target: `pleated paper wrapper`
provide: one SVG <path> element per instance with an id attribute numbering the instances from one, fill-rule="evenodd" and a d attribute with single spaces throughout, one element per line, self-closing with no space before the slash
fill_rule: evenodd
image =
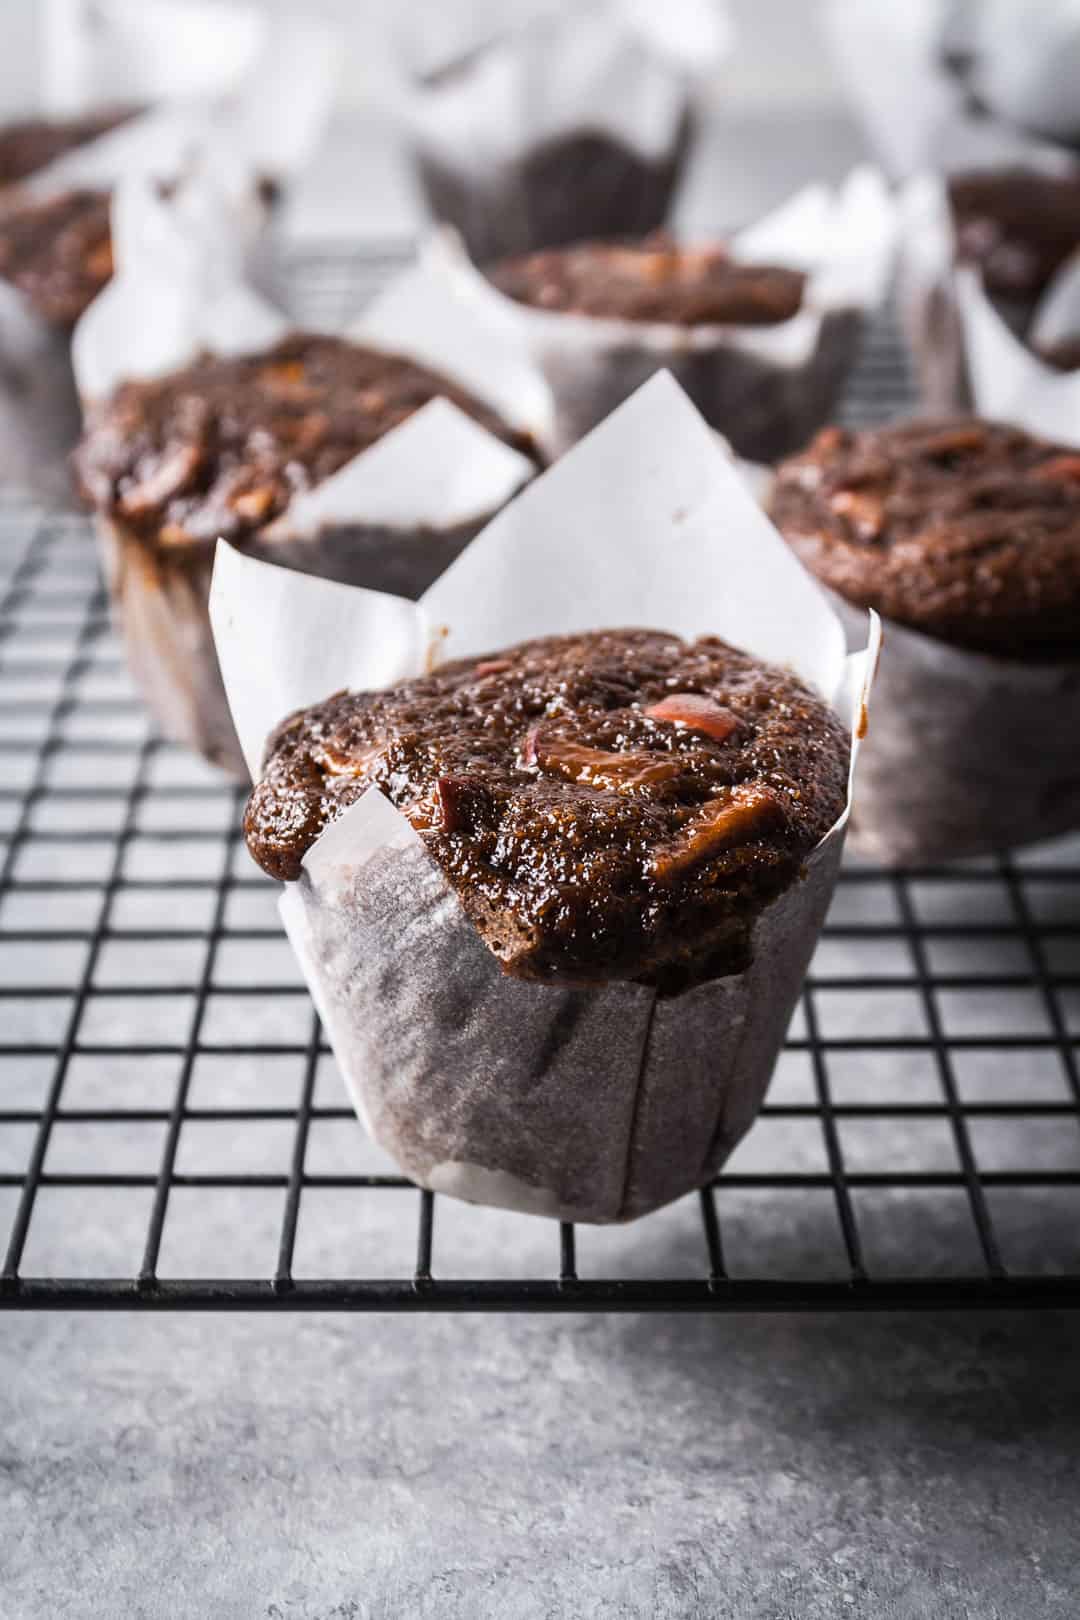
<path id="1" fill-rule="evenodd" d="M 848 811 L 809 857 L 802 878 L 759 916 L 750 969 L 668 999 L 631 982 L 584 990 L 535 985 L 506 976 L 469 921 L 455 892 L 405 818 L 373 789 L 326 829 L 281 897 L 282 917 L 360 1116 L 376 1141 L 421 1185 L 467 1199 L 566 1219 L 605 1222 L 631 1219 L 700 1185 L 712 1176 L 757 1114 L 832 893 Z M 827 698 L 851 727 L 853 769 L 878 647 L 874 619 L 867 650 L 847 656 L 839 620 L 754 501 L 729 458 L 671 377 L 660 374 L 504 510 L 417 604 L 273 569 L 220 545 L 210 609 L 235 722 L 254 774 L 268 734 L 287 714 L 344 687 L 371 690 L 423 672 L 432 660 L 487 654 L 531 637 L 631 625 L 651 626 L 691 637 L 715 632 L 763 659 L 787 665 Z"/>
<path id="2" fill-rule="evenodd" d="M 224 8 L 212 19 L 204 7 L 175 0 L 53 0 L 43 8 L 43 88 L 46 115 L 64 117 L 112 104 L 156 103 L 117 128 L 45 165 L 19 185 L 31 200 L 78 189 L 112 190 L 123 181 L 178 182 L 203 167 L 230 204 L 221 226 L 242 245 L 248 274 L 269 283 L 268 210 L 260 183 L 271 179 L 279 190 L 304 165 L 320 135 L 330 105 L 332 48 L 327 28 L 292 14 L 270 19 L 254 7 Z M 0 282 L 0 480 L 26 488 L 52 505 L 70 504 L 72 492 L 67 458 L 78 436 L 80 412 L 71 356 L 71 332 L 47 322 L 15 286 Z"/>
<path id="3" fill-rule="evenodd" d="M 819 183 L 804 188 L 775 211 L 737 234 L 729 243 L 733 256 L 747 264 L 773 264 L 807 272 L 803 307 L 789 320 L 767 326 L 692 326 L 596 317 L 529 307 L 501 294 L 468 260 L 448 232 L 431 239 L 428 258 L 495 324 L 522 343 L 550 384 L 555 401 L 557 441 L 563 446 L 575 442 L 659 369 L 670 369 L 707 419 L 747 460 L 769 461 L 800 447 L 829 416 L 856 356 L 864 319 L 879 306 L 887 290 L 895 235 L 895 209 L 886 187 L 874 169 L 858 169 L 837 189 Z"/>
<path id="4" fill-rule="evenodd" d="M 956 240 L 945 188 L 949 174 L 1022 168 L 1053 174 L 1076 172 L 1079 154 L 1058 142 L 1054 120 L 1009 121 L 1024 100 L 1019 87 L 1054 82 L 1053 106 L 1061 90 L 1075 113 L 1075 79 L 1068 66 L 1080 44 L 1080 33 L 1050 73 L 1045 34 L 1059 27 L 1061 7 L 995 5 L 983 0 L 961 7 L 938 0 L 907 0 L 895 6 L 877 0 L 826 0 L 821 16 L 842 82 L 883 169 L 900 182 L 896 301 L 923 405 L 929 412 L 965 411 L 971 404 L 970 382 L 965 367 L 955 273 Z M 958 53 L 981 53 L 976 79 L 982 101 L 1000 87 L 1000 117 L 972 109 L 972 88 L 945 69 L 942 52 L 950 47 Z M 1017 308 L 1017 318 L 1026 319 L 1027 309 Z"/>
<path id="5" fill-rule="evenodd" d="M 1027 845 L 1080 827 L 1080 630 L 1073 659 L 1037 660 L 998 657 L 961 648 L 887 620 L 881 666 L 874 693 L 874 723 L 861 755 L 859 796 L 849 834 L 854 848 L 890 865 L 926 864 Z M 1010 329 L 983 292 L 978 274 L 967 268 L 957 274 L 957 312 L 976 411 L 989 419 L 1011 422 L 1035 434 L 1080 448 L 1080 372 L 1062 374 L 1043 363 Z M 1044 301 L 1036 324 L 1046 342 L 1080 330 L 1080 277 L 1075 270 L 1061 274 Z M 864 615 L 838 597 L 831 598 L 854 643 L 860 636 Z"/>
<path id="6" fill-rule="evenodd" d="M 998 0 L 904 0 L 900 5 L 874 0 L 824 0 L 820 7 L 821 24 L 843 89 L 880 164 L 892 178 L 903 180 L 928 170 L 944 172 L 1023 161 L 1037 154 L 1061 150 L 1064 127 L 1051 111 L 1051 99 L 1066 106 L 1076 120 L 1075 75 L 1077 36 L 1073 26 L 1070 51 L 1047 52 L 1046 33 L 1059 27 L 1062 9 L 1078 13 L 1074 0 L 1066 6 L 1013 3 L 1003 8 Z M 946 55 L 974 58 L 972 70 L 965 75 L 948 70 Z M 1042 82 L 1034 97 L 1027 88 L 1041 77 Z M 1070 28 L 1061 31 L 1059 45 L 1068 40 Z M 1015 11 L 1011 20 L 1002 16 L 1005 8 Z"/>
<path id="7" fill-rule="evenodd" d="M 471 536 L 533 475 L 534 462 L 498 439 L 446 399 L 436 398 L 313 488 L 295 496 L 285 511 L 248 541 L 251 554 L 284 567 L 416 596 L 451 563 Z M 206 350 L 221 354 L 258 353 L 287 335 L 287 320 L 247 285 L 226 235 L 217 229 L 220 206 L 204 182 L 191 188 L 191 209 L 182 229 L 145 184 L 123 188 L 117 199 L 119 273 L 81 322 L 75 336 L 75 364 L 84 401 L 103 400 L 122 379 L 166 375 Z M 221 681 L 207 610 L 214 542 L 164 545 L 146 537 L 109 511 L 96 514 L 113 610 L 138 682 L 164 734 L 191 747 L 234 775 L 247 775 Z M 516 350 L 459 304 L 441 279 L 418 267 L 403 273 L 380 294 L 348 334 L 366 345 L 428 365 L 490 406 L 510 425 L 530 433 L 541 453 L 550 436 L 551 405 L 545 383 Z"/>
<path id="8" fill-rule="evenodd" d="M 420 185 L 435 219 L 456 226 L 478 261 L 593 236 L 643 235 L 664 222 L 690 146 L 699 84 L 717 70 L 729 44 L 729 22 L 723 0 L 671 0 L 661 8 L 634 0 L 593 0 L 589 3 L 535 5 L 518 26 L 484 30 L 482 21 L 457 8 L 467 27 L 442 40 L 440 55 L 422 38 L 423 57 L 399 86 L 395 109 L 415 157 Z"/>

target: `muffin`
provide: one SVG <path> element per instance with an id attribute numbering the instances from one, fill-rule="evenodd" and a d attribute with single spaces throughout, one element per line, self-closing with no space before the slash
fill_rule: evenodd
<path id="1" fill-rule="evenodd" d="M 112 273 L 108 193 L 90 188 L 66 188 L 48 196 L 26 184 L 56 160 L 112 130 L 132 115 L 131 110 L 116 109 L 67 121 L 28 120 L 0 128 L 0 352 L 4 357 L 0 386 L 0 480 L 29 489 L 48 501 L 61 503 L 71 498 L 66 458 L 79 430 L 79 406 L 70 360 L 70 333 L 73 323 Z"/>
<path id="2" fill-rule="evenodd" d="M 481 264 L 541 245 L 552 247 L 574 242 L 585 229 L 607 238 L 644 235 L 664 224 L 691 145 L 694 125 L 688 108 L 682 112 L 670 150 L 649 158 L 611 134 L 585 128 L 541 141 L 498 169 L 483 186 L 444 159 L 436 146 L 416 152 L 417 173 L 423 197 L 433 220 L 455 227 L 473 258 Z"/>
<path id="3" fill-rule="evenodd" d="M 226 685 L 256 784 L 246 815 L 247 845 L 266 870 L 283 879 L 280 912 L 358 1112 L 377 1141 L 420 1184 L 469 1199 L 569 1219 L 628 1220 L 707 1181 L 757 1114 L 833 890 L 846 828 L 852 765 L 865 724 L 876 646 L 847 657 L 837 617 L 755 501 L 723 448 L 670 376 L 659 375 L 506 506 L 415 606 L 275 569 L 221 544 L 210 605 Z"/>
<path id="4" fill-rule="evenodd" d="M 1060 833 L 1080 823 L 1080 455 L 1074 447 L 1042 440 L 1018 428 L 973 417 L 940 422 L 914 422 L 861 432 L 830 427 L 779 469 L 769 506 L 774 520 L 803 563 L 851 609 L 875 608 L 886 620 L 886 651 L 875 700 L 875 723 L 862 757 L 859 803 L 851 829 L 857 845 L 888 862 L 929 861 L 1002 849 Z"/>
<path id="5" fill-rule="evenodd" d="M 690 150 L 696 126 L 692 71 L 703 72 L 712 48 L 701 47 L 693 71 L 678 64 L 677 53 L 654 48 L 612 8 L 593 7 L 587 16 L 551 15 L 503 33 L 418 76 L 407 97 L 409 137 L 421 191 L 434 220 L 455 227 L 476 263 L 575 241 L 592 232 L 605 237 L 642 235 L 665 223 Z"/>
<path id="6" fill-rule="evenodd" d="M 483 276 L 465 266 L 476 297 L 499 323 L 516 330 L 552 388 L 560 443 L 574 443 L 658 369 L 670 369 L 710 423 L 748 460 L 768 461 L 801 446 L 826 417 L 855 358 L 864 314 L 882 296 L 892 241 L 892 206 L 877 176 L 857 172 L 835 197 L 815 187 L 733 241 L 689 247 L 662 236 L 617 243 L 596 240 L 506 259 L 488 267 Z"/>
<path id="7" fill-rule="evenodd" d="M 697 1187 L 716 1171 L 757 1112 L 831 888 L 833 850 L 822 842 L 844 814 L 851 742 L 836 714 L 801 681 L 718 640 L 631 629 L 546 637 L 459 661 L 378 692 L 342 692 L 288 718 L 273 735 L 244 820 L 248 849 L 265 870 L 288 883 L 283 912 L 370 1130 L 412 1178 L 439 1191 L 593 1222 L 628 1219 Z"/>
<path id="8" fill-rule="evenodd" d="M 577 440 L 660 366 L 670 368 L 704 415 L 740 455 L 767 462 L 802 445 L 832 407 L 856 351 L 860 320 L 854 309 L 832 310 L 823 315 L 810 308 L 809 278 L 804 272 L 783 266 L 738 263 L 724 245 L 691 248 L 653 239 L 634 244 L 587 243 L 510 260 L 488 270 L 491 285 L 521 310 L 523 331 L 553 390 L 563 442 Z M 788 336 L 796 343 L 797 363 L 788 363 L 782 348 Z"/>
<path id="9" fill-rule="evenodd" d="M 165 735 L 186 742 L 228 770 L 246 775 L 223 691 L 206 612 L 214 544 L 219 535 L 254 555 L 328 578 L 416 596 L 456 555 L 484 520 L 534 471 L 538 453 L 530 439 L 445 377 L 413 361 L 338 338 L 295 333 L 260 353 L 226 357 L 206 353 L 167 376 L 121 382 L 106 399 L 88 407 L 86 425 L 74 459 L 80 491 L 98 518 L 113 605 L 134 671 Z M 361 505 L 352 520 L 322 508 L 309 527 L 295 521 L 303 500 L 335 478 L 353 477 L 360 459 L 434 401 L 446 402 L 499 444 L 488 501 L 481 509 L 420 515 L 415 523 L 366 517 Z"/>
<path id="10" fill-rule="evenodd" d="M 50 195 L 12 191 L 0 194 L 0 277 L 24 297 L 31 308 L 50 326 L 68 332 L 113 274 L 109 192 L 90 189 L 74 189 Z"/>
<path id="11" fill-rule="evenodd" d="M 490 269 L 490 281 L 505 295 L 526 306 L 553 312 L 692 327 L 703 325 L 767 326 L 793 318 L 803 306 L 807 278 L 804 272 L 779 267 L 741 264 L 724 245 L 681 249 L 670 239 L 659 235 L 634 245 L 596 241 L 508 260 Z"/>
<path id="12" fill-rule="evenodd" d="M 845 802 L 849 744 L 838 718 L 794 676 L 758 662 L 713 637 L 690 642 L 654 631 L 626 630 L 541 638 L 484 658 L 452 662 L 430 675 L 377 692 L 343 692 L 286 720 L 269 741 L 262 778 L 249 800 L 244 829 L 252 856 L 272 877 L 298 880 L 303 857 L 326 826 L 373 786 L 404 813 L 451 883 L 488 949 L 515 978 L 570 987 L 627 980 L 672 994 L 748 967 L 752 926 L 762 909 L 795 881 L 807 856 L 838 818 Z"/>
<path id="13" fill-rule="evenodd" d="M 46 167 L 134 118 L 139 108 L 117 107 L 65 120 L 30 119 L 0 127 L 0 278 L 17 289 L 48 325 L 69 330 L 113 273 L 109 213 L 110 195 L 107 189 L 83 187 L 38 190 L 18 184 L 40 174 Z"/>
<path id="14" fill-rule="evenodd" d="M 973 264 L 981 273 L 985 289 L 1015 329 L 1026 332 L 1037 301 L 1059 269 L 1080 245 L 1080 168 L 1057 174 L 1030 168 L 1012 167 L 955 173 L 948 179 L 948 196 L 956 237 L 956 261 Z"/>
<path id="15" fill-rule="evenodd" d="M 923 402 L 935 414 L 985 407 L 974 395 L 959 293 L 959 277 L 967 267 L 978 273 L 985 294 L 997 314 L 1020 340 L 1032 342 L 1037 331 L 1039 306 L 1080 246 L 1080 166 L 1012 164 L 961 171 L 946 178 L 925 175 L 907 185 L 900 205 L 903 219 L 898 284 L 899 308 Z"/>

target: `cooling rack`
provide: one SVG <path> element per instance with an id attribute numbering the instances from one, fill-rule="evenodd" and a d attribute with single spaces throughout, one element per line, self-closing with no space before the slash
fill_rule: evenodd
<path id="1" fill-rule="evenodd" d="M 239 837 L 240 793 L 149 731 L 110 630 L 88 529 L 81 517 L 48 515 L 8 495 L 0 507 L 0 1308 L 668 1310 L 953 1308 L 1080 1305 L 1080 839 L 1017 855 L 892 875 L 849 859 L 762 1117 L 713 1186 L 628 1228 L 578 1228 L 474 1208 L 418 1191 L 363 1137 L 277 923 L 274 886 L 250 864 Z M 404 244 L 377 250 L 328 245 L 292 256 L 289 281 L 300 320 L 338 327 L 401 260 Z M 844 409 L 851 421 L 883 420 L 907 402 L 899 348 L 888 325 L 872 332 Z"/>

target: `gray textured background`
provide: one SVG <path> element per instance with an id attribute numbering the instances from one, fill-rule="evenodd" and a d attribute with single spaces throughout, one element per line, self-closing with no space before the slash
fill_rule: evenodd
<path id="1" fill-rule="evenodd" d="M 0 1470 L 6 1504 L 0 1536 L 0 1613 L 12 1620 L 43 1616 L 316 1620 L 678 1616 L 813 1620 L 838 1616 L 1073 1620 L 1080 1602 L 1077 1439 L 1080 1426 L 1080 1320 L 1013 1317 L 474 1319 L 146 1319 L 67 1316 L 3 1321 Z"/>

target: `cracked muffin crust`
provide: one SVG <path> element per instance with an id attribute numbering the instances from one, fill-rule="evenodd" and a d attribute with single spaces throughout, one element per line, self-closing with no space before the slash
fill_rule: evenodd
<path id="1" fill-rule="evenodd" d="M 530 254 L 494 265 L 486 272 L 497 289 L 517 302 L 555 312 L 683 325 L 770 325 L 789 319 L 802 307 L 806 278 L 802 272 L 780 267 L 742 264 L 732 259 L 723 245 L 683 249 L 661 235 L 637 243 L 619 244 L 595 241 Z"/>
<path id="2" fill-rule="evenodd" d="M 941 422 L 920 421 L 861 431 L 831 427 L 820 432 L 805 451 L 780 465 L 770 503 L 771 516 L 803 562 L 819 579 L 857 606 L 874 608 L 887 618 L 966 649 L 1007 657 L 1047 659 L 1080 658 L 1080 450 L 1040 440 L 1017 428 L 972 417 Z"/>
<path id="3" fill-rule="evenodd" d="M 272 876 L 288 881 L 299 878 L 303 857 L 325 827 L 374 784 L 404 812 L 449 879 L 486 944 L 512 976 L 551 984 L 586 985 L 633 979 L 671 994 L 748 966 L 753 922 L 764 907 L 797 880 L 807 857 L 840 816 L 846 799 L 849 741 L 837 716 L 798 679 L 708 636 L 693 642 L 644 628 L 535 639 L 483 658 L 462 660 L 380 692 L 342 692 L 285 720 L 269 740 L 263 774 L 248 803 L 244 830 L 252 857 Z"/>
<path id="4" fill-rule="evenodd" d="M 507 426 L 493 411 L 438 374 L 411 361 L 332 337 L 297 333 L 259 354 L 228 357 L 204 355 L 168 377 L 122 383 L 107 400 L 92 410 L 74 461 L 81 491 L 87 502 L 154 546 L 172 549 L 224 537 L 239 545 L 282 512 L 296 494 L 320 483 L 434 398 L 445 397 L 497 437 L 538 462 L 532 438 Z"/>

